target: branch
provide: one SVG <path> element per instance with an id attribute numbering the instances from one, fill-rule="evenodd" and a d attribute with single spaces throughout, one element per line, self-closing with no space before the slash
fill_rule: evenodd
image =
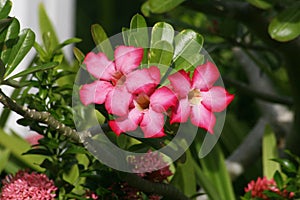
<path id="1" fill-rule="evenodd" d="M 57 120 L 49 113 L 44 111 L 42 112 L 37 111 L 33 109 L 29 109 L 29 108 L 18 105 L 15 101 L 11 99 L 3 93 L 1 89 L 0 90 L 0 101 L 3 105 L 27 119 L 33 120 L 39 122 L 46 124 L 51 128 L 55 129 L 56 130 L 63 135 L 70 138 L 76 142 L 80 142 L 79 136 L 75 130 L 63 124 Z"/>
<path id="2" fill-rule="evenodd" d="M 147 193 L 151 193 L 161 195 L 167 199 L 180 200 L 190 200 L 189 198 L 184 195 L 184 194 L 172 185 L 170 184 L 160 183 L 156 183 L 143 179 L 135 174 L 126 173 L 122 173 L 121 176 L 124 181 L 128 182 L 129 185 L 142 191 Z"/>

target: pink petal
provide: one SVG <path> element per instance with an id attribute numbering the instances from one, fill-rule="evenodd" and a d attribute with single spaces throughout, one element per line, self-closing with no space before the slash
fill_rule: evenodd
<path id="1" fill-rule="evenodd" d="M 155 91 L 150 97 L 150 106 L 154 111 L 162 113 L 162 112 L 166 112 L 170 107 L 174 107 L 177 105 L 178 101 L 177 97 L 174 93 L 173 91 L 166 87 L 162 87 L 160 88 L 155 90 Z"/>
<path id="2" fill-rule="evenodd" d="M 113 73 L 114 74 L 115 72 L 115 67 L 113 62 L 109 60 L 108 59 L 105 54 L 100 52 L 101 53 L 96 54 L 93 52 L 89 52 L 91 53 L 88 53 L 83 62 L 86 66 L 88 72 L 94 76 L 95 78 L 105 80 L 110 80 Z"/>
<path id="3" fill-rule="evenodd" d="M 214 132 L 213 128 L 214 128 L 216 122 L 216 118 L 214 114 L 210 111 L 205 108 L 202 104 L 199 104 L 199 105 L 191 107 L 191 114 L 190 118 L 193 125 L 203 128 L 213 134 Z"/>
<path id="4" fill-rule="evenodd" d="M 180 99 L 179 103 L 176 110 L 173 111 L 171 115 L 170 122 L 171 124 L 176 123 L 183 123 L 187 121 L 190 114 L 191 108 L 190 104 L 188 100 L 188 98 L 183 98 L 185 99 Z"/>
<path id="5" fill-rule="evenodd" d="M 132 71 L 137 68 L 140 64 L 143 58 L 143 48 L 136 48 L 132 46 L 120 46 L 116 48 L 115 53 L 114 51 L 115 57 L 116 69 L 124 74 L 126 74 Z"/>
<path id="6" fill-rule="evenodd" d="M 128 92 L 125 86 L 117 86 L 113 88 L 113 90 L 109 93 L 105 102 L 105 106 L 109 114 L 110 113 L 115 115 L 122 116 L 127 115 L 129 108 L 130 103 L 131 103 L 133 98 L 132 94 Z"/>
<path id="7" fill-rule="evenodd" d="M 158 68 L 156 67 L 150 67 L 152 68 L 147 68 L 140 70 L 136 70 L 130 73 L 126 76 L 126 86 L 129 92 L 134 93 L 139 93 L 143 92 L 147 94 L 152 93 L 155 87 L 158 85 L 159 81 L 160 78 L 157 78 L 157 73 L 160 73 Z"/>
<path id="8" fill-rule="evenodd" d="M 133 131 L 137 128 L 140 121 L 143 115 L 142 114 L 138 109 L 132 109 L 128 114 L 127 116 L 123 116 L 116 119 L 108 122 L 112 130 L 118 135 L 119 135 L 126 132 Z"/>
<path id="9" fill-rule="evenodd" d="M 86 84 L 82 86 L 79 92 L 81 102 L 85 105 L 87 105 L 93 103 L 99 104 L 103 104 L 106 99 L 107 95 L 112 89 L 113 88 L 111 84 L 109 82 L 103 81 L 95 81 L 89 84 Z"/>
<path id="10" fill-rule="evenodd" d="M 183 98 L 187 96 L 191 88 L 191 83 L 190 78 L 188 73 L 183 70 L 181 70 L 169 76 L 168 78 L 171 84 L 173 90 L 177 93 L 180 98 Z"/>
<path id="11" fill-rule="evenodd" d="M 215 86 L 216 87 L 212 87 L 210 90 L 201 92 L 202 100 L 203 105 L 209 110 L 210 110 L 213 112 L 219 112 L 223 111 L 234 98 L 234 95 L 228 93 L 223 87 Z"/>
<path id="12" fill-rule="evenodd" d="M 220 74 L 216 66 L 212 63 L 208 61 L 208 62 L 204 64 L 197 67 L 194 72 L 192 80 L 192 88 L 197 88 L 201 90 L 206 90 L 210 88 L 211 88 L 218 78 L 219 78 Z"/>
<path id="13" fill-rule="evenodd" d="M 145 138 L 152 138 L 161 137 L 165 136 L 163 127 L 165 122 L 164 120 L 164 116 L 162 113 L 158 113 L 153 110 L 150 108 L 149 110 L 145 112 L 142 120 L 140 124 L 140 127 L 144 133 Z"/>

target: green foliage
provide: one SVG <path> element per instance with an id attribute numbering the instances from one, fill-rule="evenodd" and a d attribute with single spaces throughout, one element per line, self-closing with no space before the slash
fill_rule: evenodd
<path id="1" fill-rule="evenodd" d="M 169 11 L 173 9 L 177 6 L 181 4 L 185 0 L 166 0 L 162 2 L 163 1 L 155 0 L 149 0 L 149 6 L 151 10 L 151 12 L 156 13 L 163 13 Z"/>

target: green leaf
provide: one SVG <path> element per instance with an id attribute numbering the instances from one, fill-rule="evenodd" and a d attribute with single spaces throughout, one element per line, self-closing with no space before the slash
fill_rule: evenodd
<path id="1" fill-rule="evenodd" d="M 276 171 L 274 175 L 274 179 L 278 188 L 281 189 L 283 189 L 284 185 L 284 182 L 282 177 L 279 171 Z"/>
<path id="2" fill-rule="evenodd" d="M 294 39 L 300 35 L 300 11 L 299 13 L 300 7 L 300 3 L 296 2 L 295 4 L 287 8 L 276 16 L 271 22 L 268 27 L 268 31 L 271 37 L 272 38 L 278 41 L 283 42 L 289 41 L 293 39 Z"/>
<path id="3" fill-rule="evenodd" d="M 97 46 L 98 50 L 106 54 L 107 57 L 112 60 L 114 56 L 114 52 L 109 39 L 108 38 L 103 28 L 98 24 L 93 24 L 91 28 L 91 33 L 94 41 Z"/>
<path id="4" fill-rule="evenodd" d="M 13 79 L 19 77 L 26 76 L 26 75 L 41 71 L 45 71 L 49 69 L 51 69 L 57 66 L 59 64 L 56 62 L 50 62 L 52 63 L 48 63 L 38 66 L 34 66 L 27 69 L 14 75 L 10 77 L 9 78 L 9 79 Z"/>
<path id="5" fill-rule="evenodd" d="M 225 164 L 225 160 L 222 152 L 221 149 L 218 144 L 217 144 L 207 156 L 201 159 L 200 160 L 200 161 L 202 168 L 203 173 L 211 180 L 215 187 L 215 188 L 220 195 L 222 200 L 235 200 L 235 198 L 231 181 Z"/>
<path id="6" fill-rule="evenodd" d="M 5 150 L 0 150 L 0 173 L 4 170 L 8 162 L 10 154 L 10 150 L 8 149 L 3 149 Z"/>
<path id="7" fill-rule="evenodd" d="M 72 38 L 65 40 L 65 41 L 57 46 L 54 50 L 54 52 L 59 50 L 68 45 L 81 42 L 83 40 L 79 38 Z"/>
<path id="8" fill-rule="evenodd" d="M 9 26 L 8 27 L 5 31 L 1 33 L 0 38 L 1 38 L 0 41 L 4 41 L 4 43 L 1 47 L 2 51 L 1 52 L 1 58 L 4 63 L 7 64 L 13 47 L 17 42 L 18 34 L 19 36 L 20 26 L 19 22 L 17 19 L 13 19 Z"/>
<path id="9" fill-rule="evenodd" d="M 129 29 L 125 27 L 122 28 L 122 33 L 124 45 L 128 46 L 129 45 L 128 42 L 129 38 L 128 40 L 129 36 Z"/>
<path id="10" fill-rule="evenodd" d="M 262 141 L 262 148 L 263 170 L 263 174 L 269 179 L 271 179 L 272 178 L 275 171 L 280 170 L 280 167 L 278 163 L 272 161 L 271 159 L 278 158 L 276 137 L 274 133 L 269 125 L 268 124 L 265 128 L 265 129 Z"/>
<path id="11" fill-rule="evenodd" d="M 1 19 L 0 22 L 0 32 L 1 32 L 6 28 L 7 28 L 10 23 L 11 23 L 14 18 L 7 18 L 5 19 Z"/>
<path id="12" fill-rule="evenodd" d="M 142 15 L 138 14 L 134 15 L 132 19 L 131 19 L 129 32 L 128 43 L 133 46 L 138 47 L 148 48 L 149 47 L 148 30 L 146 21 Z"/>
<path id="13" fill-rule="evenodd" d="M 175 50 L 174 54 L 173 59 L 175 62 L 175 69 L 177 70 L 190 68 L 194 63 L 200 63 L 202 59 L 201 56 L 195 56 L 195 54 L 200 54 L 200 50 L 202 49 L 203 43 L 203 39 L 202 35 L 199 34 L 192 30 L 184 30 L 177 35 L 176 34 L 175 41 Z"/>
<path id="14" fill-rule="evenodd" d="M 150 6 L 148 1 L 147 1 L 143 3 L 141 7 L 141 11 L 144 16 L 149 17 L 150 15 L 150 10 L 151 12 Z"/>
<path id="15" fill-rule="evenodd" d="M 159 13 L 163 13 L 171 10 L 186 0 L 163 0 L 165 1 L 157 0 L 149 0 L 149 4 L 151 11 L 151 12 L 159 14 Z"/>
<path id="16" fill-rule="evenodd" d="M 12 5 L 12 2 L 9 0 L 2 0 L 4 1 L 0 1 L 0 19 L 2 19 L 7 18 L 9 13 L 10 13 Z"/>
<path id="17" fill-rule="evenodd" d="M 59 43 L 55 30 L 50 20 L 42 3 L 39 6 L 39 24 L 41 35 L 43 36 L 44 42 L 44 43 L 48 43 L 47 45 L 45 44 L 46 47 L 48 52 L 53 52 L 53 51 Z M 46 38 L 50 41 L 45 41 L 45 39 Z"/>
<path id="18" fill-rule="evenodd" d="M 84 52 L 81 52 L 78 48 L 74 47 L 73 50 L 73 52 L 76 58 L 79 62 L 80 63 L 82 63 L 85 57 L 86 56 L 82 53 Z"/>
<path id="19" fill-rule="evenodd" d="M 159 22 L 155 24 L 152 29 L 151 42 L 151 47 L 157 42 L 162 40 L 166 41 L 171 44 L 173 44 L 174 36 L 174 31 L 173 27 L 169 24 L 164 22 Z"/>
<path id="20" fill-rule="evenodd" d="M 261 9 L 267 9 L 272 8 L 272 2 L 269 0 L 247 0 L 247 2 L 248 2 L 254 6 L 255 6 Z"/>
<path id="21" fill-rule="evenodd" d="M 35 39 L 35 34 L 29 29 L 24 29 L 21 33 L 18 40 L 17 44 L 14 45 L 11 52 L 9 57 L 7 70 L 5 76 L 6 77 L 13 71 L 26 55 L 32 47 L 34 45 Z"/>
<path id="22" fill-rule="evenodd" d="M 5 66 L 1 59 L 0 60 L 0 85 L 3 80 L 5 74 L 6 68 L 5 70 Z"/>

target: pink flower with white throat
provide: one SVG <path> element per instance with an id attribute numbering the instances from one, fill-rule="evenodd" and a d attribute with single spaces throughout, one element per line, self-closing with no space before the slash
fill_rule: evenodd
<path id="1" fill-rule="evenodd" d="M 206 62 L 205 64 L 201 65 L 196 68 L 191 79 L 189 73 L 181 70 L 169 76 L 168 79 L 170 80 L 171 86 L 177 95 L 179 100 L 179 104 L 175 110 L 171 115 L 170 120 L 171 123 L 182 123 L 187 121 L 190 116 L 191 123 L 208 131 L 212 134 L 215 133 L 213 129 L 216 122 L 216 118 L 213 112 L 220 112 L 224 110 L 232 100 L 233 100 L 234 96 L 230 94 L 223 87 L 217 86 L 213 86 L 220 76 L 220 74 L 217 68 L 214 64 L 210 62 Z"/>
<path id="2" fill-rule="evenodd" d="M 163 126 L 165 122 L 164 115 L 170 107 L 175 107 L 177 103 L 177 98 L 174 92 L 167 87 L 163 87 L 156 89 L 160 79 L 160 75 L 158 67 L 151 67 L 146 69 L 141 70 L 133 72 L 128 78 L 128 82 L 133 83 L 127 88 L 132 92 L 133 96 L 133 103 L 129 109 L 128 115 L 121 116 L 109 122 L 109 124 L 113 131 L 118 135 L 122 133 L 136 130 L 139 125 L 144 134 L 145 138 L 150 138 L 161 137 L 165 135 Z M 148 83 L 147 78 L 150 76 L 156 80 L 155 84 Z M 140 81 L 135 81 L 138 76 Z"/>
<path id="3" fill-rule="evenodd" d="M 143 56 L 143 49 L 129 46 L 120 46 L 115 49 L 114 55 L 115 61 L 110 61 L 105 54 L 101 52 L 96 54 L 94 52 L 90 52 L 85 58 L 83 62 L 86 66 L 87 71 L 93 76 L 98 79 L 92 83 L 83 85 L 79 93 L 81 102 L 85 105 L 93 103 L 97 104 L 101 104 L 105 103 L 106 110 L 110 113 L 115 114 L 121 116 L 127 114 L 128 110 L 128 107 L 132 100 L 132 94 L 128 92 L 126 85 L 127 81 L 126 79 L 128 74 L 138 68 L 141 63 Z"/>

